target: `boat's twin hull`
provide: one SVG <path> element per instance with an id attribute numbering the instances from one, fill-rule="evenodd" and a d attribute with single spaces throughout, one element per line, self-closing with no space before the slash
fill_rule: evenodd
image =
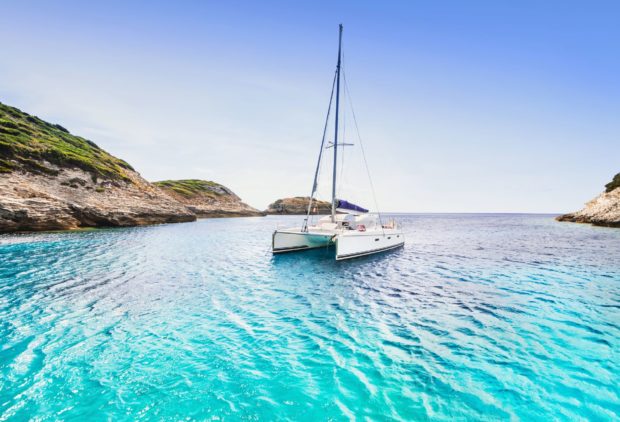
<path id="1" fill-rule="evenodd" d="M 400 247 L 404 245 L 404 235 L 398 230 L 389 230 L 373 233 L 369 232 L 361 233 L 356 232 L 350 233 L 346 232 L 342 233 L 316 233 L 289 230 L 285 231 L 275 231 L 273 235 L 272 248 L 274 254 L 287 252 L 291 252 L 324 247 L 334 244 L 336 248 L 336 260 L 348 259 L 386 251 Z"/>
<path id="2" fill-rule="evenodd" d="M 347 233 L 338 235 L 336 239 L 336 259 L 339 260 L 354 258 L 372 254 L 386 251 L 400 247 L 404 245 L 404 236 L 400 231 L 390 230 L 383 232 L 359 234 L 358 233 L 351 235 Z"/>
<path id="3" fill-rule="evenodd" d="M 316 234 L 298 231 L 277 231 L 273 233 L 272 246 L 273 253 L 279 253 L 290 252 L 329 246 L 332 242 L 333 234 Z"/>

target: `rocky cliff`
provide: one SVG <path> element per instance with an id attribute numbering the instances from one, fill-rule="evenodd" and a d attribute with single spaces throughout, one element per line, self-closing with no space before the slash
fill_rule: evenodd
<path id="1" fill-rule="evenodd" d="M 266 215 L 254 208 L 242 202 L 236 194 L 226 187 L 220 184 L 210 181 L 191 179 L 187 180 L 168 180 L 153 183 L 179 202 L 183 204 L 200 218 L 209 217 L 257 216 Z"/>
<path id="2" fill-rule="evenodd" d="M 606 190 L 601 194 L 592 200 L 588 202 L 582 210 L 557 217 L 557 221 L 566 221 L 582 223 L 590 223 L 595 225 L 613 227 L 620 227 L 620 173 L 617 173 L 611 182 L 606 185 Z"/>
<path id="3" fill-rule="evenodd" d="M 274 203 L 270 204 L 265 212 L 268 214 L 306 214 L 310 197 L 293 197 L 289 198 L 277 199 Z M 312 214 L 331 214 L 331 203 L 326 201 L 320 201 L 314 200 Z"/>
<path id="4" fill-rule="evenodd" d="M 62 126 L 49 123 L 12 107 L 0 103 L 0 232 L 35 230 L 49 230 L 72 229 L 82 227 L 124 226 L 193 221 L 201 212 L 195 212 L 168 189 L 162 189 L 142 178 L 128 163 L 111 155 L 90 141 L 72 134 Z M 229 213 L 234 207 L 231 195 L 223 195 L 223 213 Z M 211 214 L 218 207 L 213 201 L 210 205 Z M 238 207 L 249 207 L 239 201 Z M 220 190 L 227 189 L 220 185 Z"/>

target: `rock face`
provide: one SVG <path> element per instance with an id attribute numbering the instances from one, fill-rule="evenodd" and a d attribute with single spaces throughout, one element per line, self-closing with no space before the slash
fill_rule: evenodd
<path id="1" fill-rule="evenodd" d="M 265 212 L 268 214 L 306 214 L 310 197 L 293 197 L 291 198 L 285 198 L 276 200 L 274 203 L 270 204 Z M 314 200 L 312 214 L 331 214 L 331 203 L 326 201 L 320 201 Z"/>
<path id="2" fill-rule="evenodd" d="M 71 134 L 62 126 L 49 123 L 0 102 L 0 232 L 72 229 L 83 227 L 126 226 L 193 221 L 197 218 L 196 214 L 203 216 L 214 216 L 219 203 L 222 207 L 221 214 L 232 215 L 250 215 L 250 210 L 257 211 L 242 203 L 238 197 L 221 185 L 212 184 L 213 196 L 220 192 L 222 201 L 209 202 L 206 196 L 191 207 L 186 206 L 186 198 L 180 201 L 179 196 L 146 181 L 126 162 L 111 155 L 89 140 Z"/>
<path id="3" fill-rule="evenodd" d="M 42 175 L 19 171 L 0 175 L 0 232 L 35 230 L 62 230 L 83 227 L 128 226 L 195 221 L 196 216 L 189 210 L 132 171 L 125 172 L 128 181 L 100 179 L 96 182 L 91 178 L 91 174 L 81 169 L 62 168 L 45 161 L 44 165 L 59 172 L 57 175 Z"/>
<path id="4" fill-rule="evenodd" d="M 613 227 L 620 227 L 620 173 L 618 173 L 611 182 L 606 185 L 606 191 L 587 203 L 583 209 L 574 213 L 565 214 L 555 218 L 559 221 L 566 221 L 582 223 L 590 223 L 595 225 Z"/>
<path id="5" fill-rule="evenodd" d="M 226 187 L 220 184 L 210 181 L 191 179 L 188 180 L 171 180 L 156 182 L 153 183 L 164 191 L 170 196 L 187 207 L 191 211 L 200 218 L 211 217 L 261 216 L 266 214 L 242 202 L 236 194 Z"/>

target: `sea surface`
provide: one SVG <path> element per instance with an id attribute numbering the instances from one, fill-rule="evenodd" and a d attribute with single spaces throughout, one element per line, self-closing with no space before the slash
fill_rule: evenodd
<path id="1" fill-rule="evenodd" d="M 283 420 L 565 420 L 618 420 L 620 416 L 620 230 L 557 222 L 549 215 L 416 214 L 398 216 L 406 231 L 406 247 L 380 255 L 336 263 L 329 248 L 272 257 L 270 250 L 271 234 L 276 226 L 300 223 L 300 217 L 217 219 L 150 227 L 0 236 L 0 420 Z"/>

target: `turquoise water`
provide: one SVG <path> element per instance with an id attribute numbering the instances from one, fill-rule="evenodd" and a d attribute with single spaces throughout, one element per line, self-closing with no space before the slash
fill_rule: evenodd
<path id="1" fill-rule="evenodd" d="M 84 232 L 0 236 L 0 419 L 74 420 L 195 419 L 319 420 L 356 418 L 378 420 L 504 420 L 614 420 L 620 412 L 620 230 L 554 222 L 550 216 L 512 215 L 402 215 L 408 240 L 405 248 L 378 256 L 336 263 L 326 249 L 271 257 L 270 236 L 276 224 L 298 222 L 297 217 L 200 220 L 194 223 Z"/>

